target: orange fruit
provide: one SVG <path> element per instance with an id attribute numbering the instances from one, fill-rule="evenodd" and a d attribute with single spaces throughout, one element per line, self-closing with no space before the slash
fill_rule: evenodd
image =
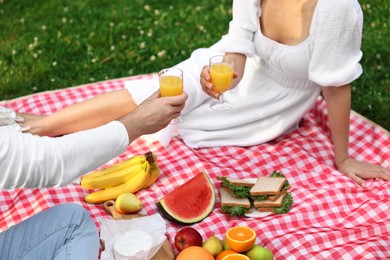
<path id="1" fill-rule="evenodd" d="M 232 254 L 236 254 L 239 252 L 229 249 L 227 250 L 225 250 L 221 252 L 221 253 L 217 255 L 216 260 L 221 260 L 226 256 Z"/>
<path id="2" fill-rule="evenodd" d="M 244 226 L 237 226 L 229 229 L 226 233 L 226 238 L 227 242 L 232 249 L 238 252 L 243 252 L 248 250 L 252 248 L 254 245 L 256 238 L 256 234 L 254 230 L 248 227 Z"/>
<path id="3" fill-rule="evenodd" d="M 184 249 L 180 252 L 176 258 L 176 260 L 198 260 L 202 259 L 203 260 L 214 260 L 214 258 L 212 254 L 208 251 L 202 247 L 198 246 L 191 246 Z"/>
<path id="4" fill-rule="evenodd" d="M 232 254 L 228 255 L 221 259 L 224 260 L 249 260 L 251 259 L 247 256 L 242 254 L 236 253 L 237 254 Z"/>

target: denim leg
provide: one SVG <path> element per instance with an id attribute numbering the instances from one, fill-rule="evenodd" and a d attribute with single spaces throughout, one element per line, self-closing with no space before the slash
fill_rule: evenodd
<path id="1" fill-rule="evenodd" d="M 0 259 L 3 260 L 29 259 L 33 260 L 74 259 L 80 260 L 89 259 L 94 260 L 98 259 L 99 245 L 99 238 L 97 229 L 88 212 L 81 206 L 74 204 L 63 204 L 51 208 L 39 213 L 1 233 L 0 234 Z"/>

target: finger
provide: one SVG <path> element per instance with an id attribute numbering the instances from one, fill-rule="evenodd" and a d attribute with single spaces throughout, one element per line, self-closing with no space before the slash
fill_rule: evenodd
<path id="1" fill-rule="evenodd" d="M 183 103 L 184 102 L 188 99 L 188 94 L 185 92 L 184 92 L 180 95 L 178 96 L 183 99 Z"/>
<path id="2" fill-rule="evenodd" d="M 206 86 L 208 83 L 204 78 L 200 78 L 200 83 L 203 90 L 204 90 L 208 87 Z"/>
<path id="3" fill-rule="evenodd" d="M 362 187 L 365 187 L 364 180 L 356 175 L 352 173 L 352 174 L 347 175 L 354 181 Z"/>
<path id="4" fill-rule="evenodd" d="M 211 90 L 209 94 L 211 96 L 215 98 L 215 99 L 219 99 L 220 93 L 217 92 L 213 90 Z"/>
<path id="5" fill-rule="evenodd" d="M 363 168 L 359 170 L 359 176 L 364 176 L 364 173 L 371 173 L 368 175 L 372 178 L 379 178 L 385 180 L 390 180 L 390 171 L 383 167 L 379 165 L 375 164 L 369 164 L 368 163 L 369 167 Z"/>
<path id="6" fill-rule="evenodd" d="M 208 89 L 212 89 L 213 86 L 211 82 L 210 81 L 203 78 L 201 78 L 200 82 L 203 89 L 203 90 Z"/>
<path id="7" fill-rule="evenodd" d="M 220 95 L 219 93 L 214 91 L 213 88 L 213 86 L 211 82 L 203 82 L 205 83 L 201 84 L 202 86 L 202 90 L 208 95 L 214 98 L 218 99 Z"/>
<path id="8" fill-rule="evenodd" d="M 184 106 L 172 106 L 170 112 L 170 114 L 181 113 L 182 109 L 183 111 Z"/>
<path id="9" fill-rule="evenodd" d="M 211 95 L 211 92 L 213 90 L 206 87 L 202 87 L 202 89 L 207 95 Z"/>
<path id="10" fill-rule="evenodd" d="M 179 112 L 174 113 L 172 114 L 172 118 L 176 118 L 180 116 L 182 114 Z"/>
<path id="11" fill-rule="evenodd" d="M 200 75 L 201 77 L 202 78 L 206 80 L 206 81 L 210 81 L 209 66 L 208 67 L 207 65 L 203 67 Z"/>
<path id="12" fill-rule="evenodd" d="M 180 104 L 182 105 L 173 106 L 178 109 L 176 110 L 181 112 L 183 109 L 185 105 L 186 104 Z"/>
<path id="13" fill-rule="evenodd" d="M 179 106 L 184 105 L 184 104 L 188 97 L 187 93 L 183 92 L 181 95 L 175 96 L 162 97 L 164 100 L 165 98 L 166 104 L 167 104 L 171 106 Z"/>
<path id="14" fill-rule="evenodd" d="M 161 96 L 160 91 L 159 89 L 156 91 L 146 99 L 150 99 L 148 100 L 159 98 Z"/>
<path id="15" fill-rule="evenodd" d="M 384 180 L 390 181 L 390 172 L 386 170 L 383 171 L 379 173 L 379 178 L 383 179 Z"/>

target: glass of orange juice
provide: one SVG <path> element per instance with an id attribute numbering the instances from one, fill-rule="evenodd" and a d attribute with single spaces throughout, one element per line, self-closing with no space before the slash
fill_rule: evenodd
<path id="1" fill-rule="evenodd" d="M 210 104 L 210 108 L 217 111 L 223 111 L 228 110 L 232 108 L 232 104 L 224 100 L 223 93 L 227 91 L 231 87 L 233 80 L 234 62 L 232 58 L 226 57 L 223 55 L 217 55 L 210 58 L 209 62 L 211 81 L 213 85 L 213 90 L 221 94 L 218 101 L 214 101 Z"/>
<path id="2" fill-rule="evenodd" d="M 181 69 L 177 68 L 166 68 L 161 70 L 158 74 L 159 78 L 160 92 L 162 97 L 174 96 L 181 95 L 183 92 L 183 72 Z M 172 124 L 176 124 L 184 120 L 183 119 L 180 115 L 179 117 L 175 119 L 170 123 Z"/>

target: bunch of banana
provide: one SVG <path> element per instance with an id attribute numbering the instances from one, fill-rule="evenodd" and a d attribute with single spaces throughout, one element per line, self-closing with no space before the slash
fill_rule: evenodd
<path id="1" fill-rule="evenodd" d="M 142 188 L 143 189 L 149 188 L 150 186 L 156 182 L 159 176 L 160 172 L 160 170 L 157 163 L 157 156 L 154 154 L 150 153 L 148 158 L 147 161 L 149 162 L 150 166 L 149 172 L 150 174 L 150 178 Z"/>
<path id="2" fill-rule="evenodd" d="M 85 197 L 85 201 L 89 203 L 101 203 L 108 200 L 115 199 L 121 194 L 127 192 L 134 193 L 142 189 L 148 188 L 150 186 L 157 180 L 160 172 L 157 162 L 157 157 L 151 151 L 143 155 L 138 155 L 105 169 L 93 172 L 83 177 L 80 184 L 83 187 L 89 189 L 101 189 L 101 190 L 93 192 Z"/>
<path id="3" fill-rule="evenodd" d="M 105 169 L 96 171 L 82 177 L 80 185 L 85 188 L 90 189 L 99 189 L 113 186 L 105 185 L 105 181 L 107 181 L 107 178 L 113 178 L 117 172 L 121 171 L 126 172 L 133 167 L 137 167 L 143 164 L 147 161 L 146 155 L 137 155 Z"/>

